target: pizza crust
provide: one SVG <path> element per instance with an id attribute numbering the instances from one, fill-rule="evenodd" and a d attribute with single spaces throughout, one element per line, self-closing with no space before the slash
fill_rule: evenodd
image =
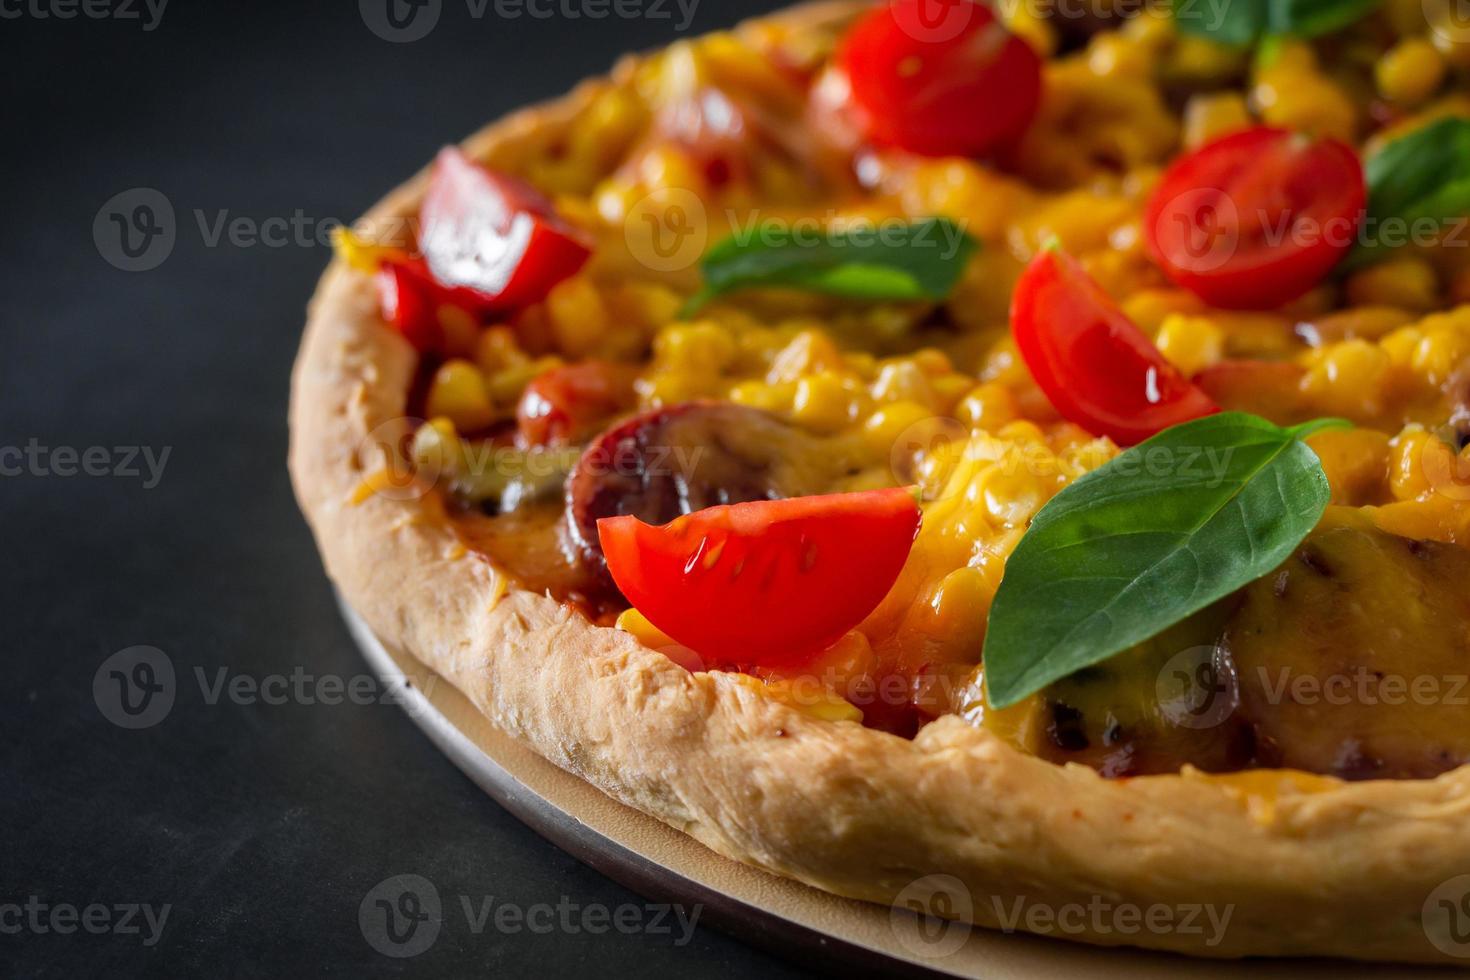
<path id="1" fill-rule="evenodd" d="M 383 462 L 376 446 L 402 421 L 417 356 L 405 341 L 381 322 L 371 281 L 334 259 L 314 298 L 292 382 L 290 468 L 294 487 L 334 582 L 380 637 L 444 675 L 496 725 L 524 740 L 544 757 L 726 856 L 842 895 L 889 904 L 904 890 L 956 887 L 925 876 L 950 875 L 964 888 L 953 914 L 987 927 L 1026 927 L 1009 918 L 1019 910 L 1163 905 L 1178 910 L 1206 903 L 1231 916 L 1218 943 L 1211 928 L 1125 931 L 1082 915 L 1054 934 L 1105 945 L 1126 944 L 1210 957 L 1329 955 L 1362 959 L 1460 963 L 1428 940 L 1424 903 L 1444 881 L 1470 871 L 1470 766 L 1427 781 L 1343 782 L 1265 773 L 1215 778 L 1195 772 L 1120 780 L 1030 757 L 954 716 L 937 720 L 909 741 L 851 723 L 813 719 L 727 674 L 692 674 L 618 630 L 597 627 L 548 597 L 512 588 L 481 555 L 466 553 L 430 499 L 397 499 L 378 493 L 354 503 L 365 478 Z M 517 113 L 465 141 L 470 156 L 505 167 L 558 133 L 610 82 L 595 79 L 558 101 Z M 372 223 L 415 213 L 428 179 L 425 170 L 365 216 Z M 851 3 L 801 8 L 781 16 L 815 20 L 851 15 Z"/>

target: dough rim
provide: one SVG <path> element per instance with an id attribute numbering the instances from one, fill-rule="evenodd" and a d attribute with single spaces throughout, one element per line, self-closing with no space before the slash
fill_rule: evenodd
<path id="1" fill-rule="evenodd" d="M 1435 886 L 1470 869 L 1470 766 L 1425 781 L 1369 781 L 1254 796 L 1232 783 L 1195 773 L 1108 781 L 1082 765 L 1059 766 L 1024 754 L 953 716 L 931 723 L 911 742 L 851 723 L 815 720 L 726 674 L 691 674 L 619 631 L 595 626 L 545 596 L 510 588 L 480 556 L 464 553 L 451 529 L 434 520 L 432 501 L 353 496 L 377 464 L 360 450 L 372 434 L 402 418 L 416 357 L 407 343 L 380 323 L 370 280 L 334 258 L 318 285 L 292 379 L 289 465 L 293 486 L 333 581 L 379 636 L 445 676 L 495 724 L 612 797 L 681 830 L 722 855 L 842 895 L 886 904 L 924 875 L 952 875 L 970 891 L 973 922 L 994 928 L 1017 901 L 1054 908 L 1088 903 L 1234 906 L 1222 942 L 1207 944 L 1210 934 L 1082 929 L 1064 937 L 1104 945 L 1132 945 L 1210 957 L 1325 955 L 1358 959 L 1466 964 L 1431 945 L 1420 914 Z M 465 140 L 464 148 L 478 160 L 506 159 L 567 126 L 611 82 L 590 79 L 563 98 L 517 112 Z M 373 223 L 415 213 L 428 179 L 425 169 L 365 215 Z M 797 7 L 776 16 L 798 26 L 849 16 L 859 5 L 841 1 Z"/>

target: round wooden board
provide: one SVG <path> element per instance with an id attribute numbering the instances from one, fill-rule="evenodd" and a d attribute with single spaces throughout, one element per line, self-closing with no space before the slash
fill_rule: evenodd
<path id="1" fill-rule="evenodd" d="M 375 673 L 387 684 L 403 689 L 402 703 L 412 718 L 444 753 L 501 806 L 568 853 L 649 899 L 701 907 L 701 921 L 809 967 L 928 976 L 953 976 L 1011 980 L 1080 976 L 1105 980 L 1169 980 L 1185 975 L 1202 980 L 1325 980 L 1349 975 L 1380 980 L 1454 976 L 1439 969 L 1296 960 L 1211 961 L 1125 948 L 1098 948 L 1019 933 L 993 932 L 840 897 L 728 860 L 673 829 L 610 798 L 585 781 L 553 765 L 489 723 L 456 688 L 410 655 L 387 648 L 345 602 L 340 602 L 349 630 Z"/>

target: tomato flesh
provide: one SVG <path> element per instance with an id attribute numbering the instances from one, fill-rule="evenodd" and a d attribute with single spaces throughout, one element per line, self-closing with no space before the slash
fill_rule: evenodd
<path id="1" fill-rule="evenodd" d="M 1221 138 L 1177 160 L 1165 171 L 1145 207 L 1144 226 L 1152 255 L 1169 278 L 1217 307 L 1232 309 L 1270 309 L 1299 297 L 1320 282 L 1353 246 L 1367 200 L 1363 169 L 1352 147 L 1333 139 L 1311 140 L 1279 128 L 1257 127 Z"/>
<path id="2" fill-rule="evenodd" d="M 624 596 L 655 626 L 711 663 L 751 667 L 797 667 L 836 642 L 877 606 L 897 578 L 909 554 L 921 519 L 913 494 L 902 488 L 732 504 L 695 511 L 662 526 L 651 526 L 629 515 L 598 520 L 598 533 L 611 575 Z"/>
<path id="3" fill-rule="evenodd" d="M 890 0 L 870 12 L 850 29 L 837 52 L 836 64 L 850 85 L 853 121 L 871 142 L 932 156 L 983 156 L 1020 137 L 1036 112 L 1041 90 L 1041 60 L 1027 43 L 1005 30 L 988 7 L 965 0 Z"/>
<path id="4" fill-rule="evenodd" d="M 577 231 L 554 214 L 550 203 L 530 185 L 478 165 L 452 146 L 438 154 L 421 212 L 422 226 L 419 243 L 429 269 L 440 284 L 457 291 L 476 313 L 504 313 L 544 298 L 552 286 L 581 269 L 591 251 Z"/>
<path id="5" fill-rule="evenodd" d="M 1106 435 L 1121 445 L 1133 445 L 1170 426 L 1218 411 L 1214 401 L 1170 364 L 1073 257 L 1051 247 L 1038 254 L 1023 273 L 1015 290 L 1011 311 L 1011 328 L 1018 348 L 1036 382 L 1061 415 L 1096 435 Z"/>

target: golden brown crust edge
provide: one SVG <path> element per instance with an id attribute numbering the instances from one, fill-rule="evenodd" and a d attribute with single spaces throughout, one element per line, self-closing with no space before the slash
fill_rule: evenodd
<path id="1" fill-rule="evenodd" d="M 1016 908 L 1212 906 L 1231 915 L 1220 942 L 1209 944 L 1210 932 L 1097 929 L 1086 916 L 1068 938 L 1213 956 L 1314 955 L 1421 962 L 1454 962 L 1427 939 L 1421 909 L 1436 885 L 1470 870 L 1470 767 L 1427 781 L 1342 784 L 1255 801 L 1225 783 L 1191 773 L 1109 782 L 1083 766 L 1062 767 L 1028 756 L 952 716 L 932 723 L 911 742 L 849 723 L 813 720 L 724 674 L 692 674 L 615 630 L 595 627 L 547 597 L 513 589 L 507 594 L 492 567 L 462 549 L 421 500 L 351 499 L 375 462 L 368 436 L 402 420 L 415 358 L 407 343 L 381 324 L 369 280 L 334 260 L 316 292 L 292 381 L 290 466 L 294 487 L 334 582 L 379 635 L 444 675 L 496 724 L 611 796 L 691 835 L 721 854 L 843 895 L 885 903 L 926 874 L 953 875 L 970 891 L 974 922 L 995 928 Z M 515 114 L 465 141 L 473 157 L 504 163 L 560 130 L 608 83 L 592 80 L 560 100 Z M 368 213 L 371 222 L 414 213 L 427 180 L 423 172 Z M 824 3 L 781 16 L 828 19 L 852 6 Z"/>

